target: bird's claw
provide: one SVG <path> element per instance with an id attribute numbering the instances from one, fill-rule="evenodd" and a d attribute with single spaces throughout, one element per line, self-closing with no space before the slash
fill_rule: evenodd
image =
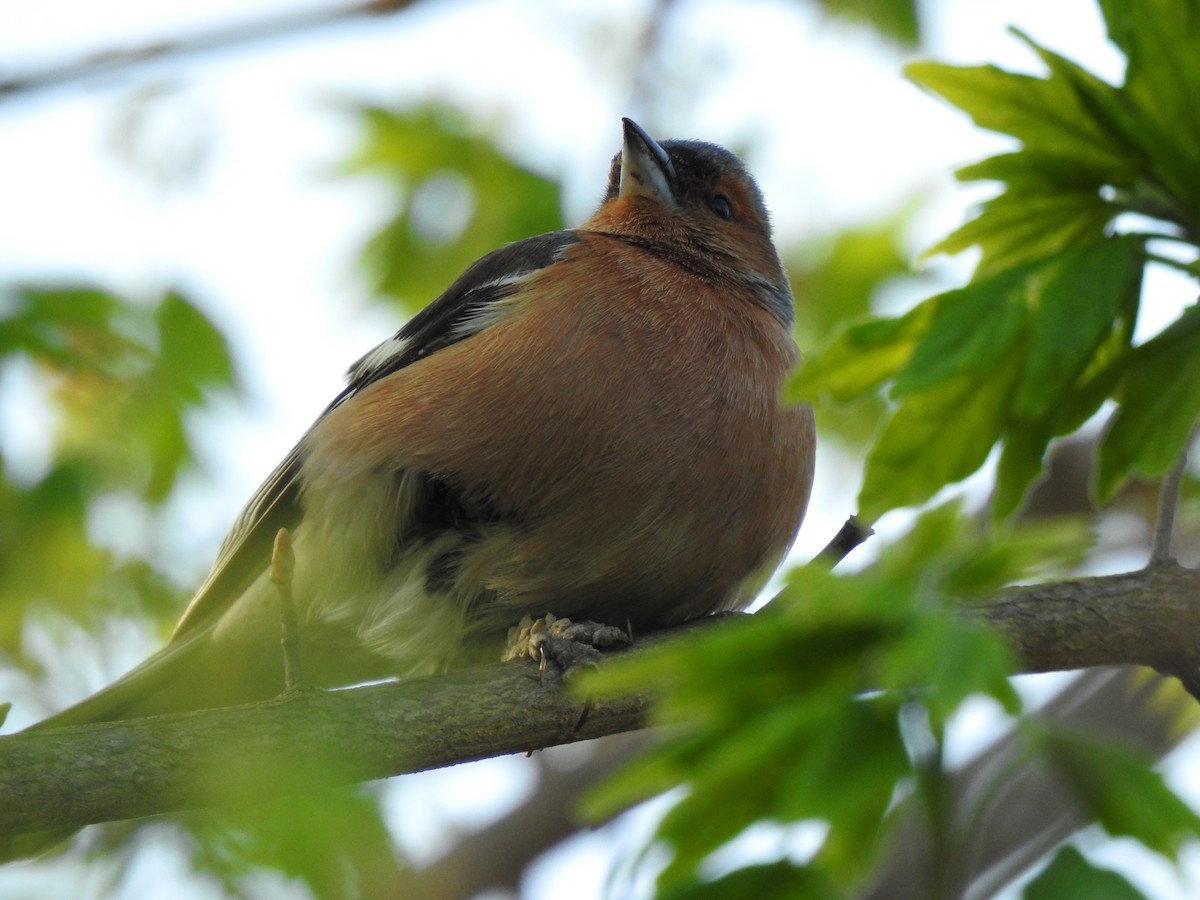
<path id="1" fill-rule="evenodd" d="M 630 636 L 620 628 L 591 621 L 575 622 L 567 618 L 559 618 L 550 613 L 535 620 L 527 615 L 509 631 L 507 648 L 503 657 L 504 661 L 531 659 L 538 662 L 540 670 L 545 671 L 549 662 L 565 673 L 581 666 L 592 666 L 600 657 L 600 649 L 630 644 Z"/>

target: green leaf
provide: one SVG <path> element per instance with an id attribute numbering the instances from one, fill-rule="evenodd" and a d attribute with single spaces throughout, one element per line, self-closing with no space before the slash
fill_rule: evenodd
<path id="1" fill-rule="evenodd" d="M 62 464 L 54 467 L 44 478 L 27 488 L 0 478 L 0 649 L 19 656 L 24 613 L 31 604 L 48 602 L 74 613 L 83 613 L 93 598 L 88 589 L 105 574 L 110 563 L 109 554 L 93 545 L 88 538 L 86 517 L 90 486 L 84 467 L 78 464 Z"/>
<path id="2" fill-rule="evenodd" d="M 958 68 L 934 64 L 915 64 L 908 69 L 913 80 L 966 110 L 979 125 L 1018 138 L 1024 149 L 962 169 L 962 180 L 994 179 L 1006 182 L 1007 192 L 984 204 L 980 214 L 929 252 L 955 252 L 978 243 L 984 252 L 979 271 L 981 275 L 1044 256 L 1075 243 L 1093 241 L 1122 212 L 1134 212 L 1171 222 L 1192 236 L 1200 231 L 1200 124 L 1190 111 L 1200 87 L 1200 72 L 1190 48 L 1200 37 L 1195 11 L 1181 0 L 1150 0 L 1133 11 L 1116 2 L 1108 10 L 1117 18 L 1110 25 L 1130 54 L 1125 87 L 1113 86 L 1019 32 L 1015 34 L 1037 53 L 1050 71 L 1046 78 L 1006 72 L 993 67 Z"/>
<path id="3" fill-rule="evenodd" d="M 1024 900 L 1145 900 L 1145 896 L 1135 888 L 1125 878 L 1113 871 L 1094 866 L 1073 846 L 1063 846 L 1055 855 L 1051 864 L 1038 875 L 1025 889 Z"/>
<path id="4" fill-rule="evenodd" d="M 266 869 L 308 888 L 303 894 L 319 898 L 364 896 L 364 884 L 373 884 L 378 894 L 381 874 L 388 896 L 415 896 L 417 890 L 404 884 L 405 872 L 396 872 L 395 852 L 380 810 L 379 798 L 362 789 L 333 785 L 331 773 L 311 773 L 305 790 L 291 793 L 272 801 L 250 805 L 230 803 L 217 810 L 192 811 L 181 817 L 191 839 L 184 844 L 192 853 L 190 862 L 197 872 L 227 881 L 222 896 L 247 896 L 244 886 L 231 881 L 233 877 Z"/>
<path id="5" fill-rule="evenodd" d="M 127 541 L 131 554 L 119 560 L 94 543 L 95 513 L 99 499 L 118 499 L 151 532 L 155 514 L 138 501 L 164 499 L 191 458 L 185 418 L 206 399 L 209 388 L 238 387 L 224 339 L 194 304 L 180 293 L 169 294 L 155 302 L 121 296 L 88 284 L 45 284 L 12 288 L 0 295 L 0 357 L 22 357 L 33 362 L 39 389 L 34 401 L 47 406 L 52 439 L 44 461 L 48 473 L 26 485 L 0 480 L 0 651 L 22 660 L 21 635 L 31 613 L 52 609 L 90 627 L 112 610 L 177 614 L 179 597 Z"/>
<path id="6" fill-rule="evenodd" d="M 1114 321 L 1123 316 L 1131 322 L 1136 316 L 1144 262 L 1142 243 L 1138 238 L 1114 238 L 1063 253 L 1038 271 L 1033 281 L 1033 303 L 1036 307 L 1025 368 L 1013 399 L 1013 415 L 1026 420 L 1042 420 L 1063 403 L 1065 394 L 1087 367 L 1098 348 L 1114 328 Z"/>
<path id="7" fill-rule="evenodd" d="M 1122 145 L 1128 161 L 1126 169 L 1109 171 L 1102 182 L 1122 189 L 1123 198 L 1130 208 L 1175 221 L 1187 228 L 1195 224 L 1196 201 L 1200 196 L 1195 180 L 1200 154 L 1195 145 L 1179 139 L 1195 118 L 1184 109 L 1200 85 L 1200 81 L 1193 82 L 1190 87 L 1169 82 L 1180 71 L 1172 66 L 1160 73 L 1154 92 L 1144 97 L 1128 89 L 1117 89 L 1097 78 L 1074 63 L 1038 45 L 1018 30 L 1017 35 L 1039 54 L 1053 74 L 1076 92 L 1081 104 L 1116 145 Z M 1182 34 L 1175 33 L 1155 47 L 1155 56 L 1170 59 L 1178 53 Z M 1162 96 L 1187 97 L 1187 102 L 1176 109 L 1163 108 Z M 1131 63 L 1127 69 L 1127 84 L 1137 85 L 1142 65 Z M 1164 112 L 1177 113 L 1184 118 L 1161 119 Z M 1162 25 L 1157 20 L 1151 34 Z M 1180 88 L 1188 93 L 1179 96 Z"/>
<path id="8" fill-rule="evenodd" d="M 903 245 L 919 203 L 910 200 L 882 220 L 842 230 L 827 236 L 808 241 L 784 259 L 788 274 L 796 299 L 797 333 L 802 346 L 824 343 L 847 322 L 866 317 L 870 313 L 872 299 L 879 286 L 892 279 L 911 275 L 910 258 Z"/>
<path id="9" fill-rule="evenodd" d="M 1124 169 L 1127 164 L 1124 148 L 1102 129 L 1071 86 L 1061 79 L 1046 79 L 1006 71 L 994 66 L 963 67 L 919 61 L 906 66 L 905 73 L 916 84 L 941 96 L 970 115 L 979 127 L 1013 136 L 1024 143 L 1026 148 L 1077 160 L 1082 164 L 1112 170 Z"/>
<path id="10" fill-rule="evenodd" d="M 741 729 L 723 734 L 720 753 L 708 752 L 695 758 L 695 769 L 689 778 L 696 787 L 687 802 L 675 804 L 662 819 L 658 833 L 674 850 L 671 862 L 659 877 L 663 887 L 688 881 L 688 876 L 717 848 L 732 840 L 754 821 L 778 815 L 780 786 L 777 779 L 762 779 L 763 766 L 772 766 L 802 750 L 805 738 L 810 736 L 810 724 L 782 707 L 774 713 L 746 720 Z"/>
<path id="11" fill-rule="evenodd" d="M 136 306 L 100 289 L 82 285 L 52 285 L 48 286 L 25 286 L 15 289 L 11 298 L 12 312 L 0 319 L 0 357 L 17 353 L 26 354 L 39 362 L 69 373 L 105 371 L 118 366 L 121 373 L 141 366 L 148 357 L 148 350 L 141 342 L 141 310 Z"/>
<path id="12" fill-rule="evenodd" d="M 1106 227 L 1119 210 L 1103 200 L 1097 190 L 1052 193 L 1012 189 L 984 203 L 979 214 L 925 252 L 926 257 L 940 253 L 956 254 L 978 244 L 984 253 L 975 272 L 975 278 L 988 277 L 1015 267 L 1043 260 L 1069 247 L 1094 242 L 1102 237 Z"/>
<path id="13" fill-rule="evenodd" d="M 801 820 L 817 814 L 831 825 L 818 857 L 823 865 L 845 882 L 881 849 L 880 832 L 898 782 L 910 772 L 910 764 L 900 732 L 895 697 L 851 703 L 825 723 L 820 732 L 808 735 L 811 751 L 798 757 L 788 773 L 785 769 L 780 787 L 781 811 L 788 820 Z M 829 784 L 842 784 L 842 790 L 829 791 Z"/>
<path id="14" fill-rule="evenodd" d="M 919 40 L 919 18 L 914 0 L 819 0 L 821 6 L 828 14 L 853 21 L 867 23 L 882 35 L 907 46 L 915 46 Z"/>
<path id="15" fill-rule="evenodd" d="M 750 866 L 736 870 L 714 881 L 693 882 L 672 887 L 658 893 L 659 900 L 745 900 L 750 897 L 760 900 L 837 900 L 845 895 L 836 890 L 827 878 L 807 867 L 798 867 L 784 861 L 769 864 Z"/>
<path id="16" fill-rule="evenodd" d="M 659 887 L 694 888 L 696 873 L 714 853 L 756 821 L 791 822 L 818 820 L 829 824 L 827 838 L 809 866 L 842 890 L 859 881 L 869 869 L 898 786 L 913 775 L 911 761 L 902 741 L 901 715 L 914 705 L 926 707 L 932 720 L 942 723 L 969 693 L 995 696 L 1010 712 L 1018 711 L 1019 700 L 1007 680 L 1012 658 L 1001 640 L 946 609 L 945 590 L 950 583 L 977 586 L 1023 576 L 1032 560 L 1043 561 L 1032 535 L 1000 541 L 1009 548 L 987 560 L 983 532 L 967 526 L 956 503 L 922 514 L 911 534 L 884 550 L 877 565 L 845 577 L 812 566 L 795 571 L 784 591 L 760 614 L 697 631 L 672 643 L 608 663 L 581 686 L 587 695 L 650 689 L 656 694 L 653 716 L 672 736 L 589 798 L 588 813 L 608 815 L 621 805 L 682 785 L 681 798 L 663 819 L 658 839 L 674 854 Z"/>
<path id="17" fill-rule="evenodd" d="M 890 509 L 923 503 L 944 486 L 963 479 L 981 467 L 1002 431 L 1007 414 L 1011 391 L 1019 374 L 1022 354 L 1012 353 L 990 372 L 977 376 L 962 375 L 924 390 L 907 394 L 885 427 L 867 461 L 863 484 L 858 499 L 859 515 L 870 523 Z"/>
<path id="18" fill-rule="evenodd" d="M 204 388 L 235 386 L 237 379 L 232 359 L 225 337 L 194 303 L 179 293 L 173 291 L 167 293 L 160 302 L 155 314 L 159 335 L 159 350 L 165 364 L 161 368 L 161 372 L 172 379 L 191 400 L 198 399 Z"/>
<path id="19" fill-rule="evenodd" d="M 433 104 L 413 108 L 393 109 L 372 106 L 356 109 L 363 133 L 360 147 L 342 168 L 347 173 L 381 175 L 397 185 L 397 208 L 388 222 L 369 239 L 361 261 L 376 287 L 412 311 L 436 298 L 471 262 L 502 245 L 562 227 L 559 183 L 534 172 L 502 151 L 494 139 L 457 110 Z"/>
<path id="20" fill-rule="evenodd" d="M 1118 384 L 1128 360 L 1130 339 L 1140 299 L 1142 267 L 1135 259 L 1122 267 L 1117 244 L 1137 245 L 1136 239 L 1114 239 L 1105 244 L 1050 261 L 1029 292 L 1040 311 L 1034 318 L 1033 336 L 1025 371 L 1014 398 L 1012 413 L 1005 432 L 992 507 L 993 517 L 998 523 L 1017 510 L 1033 483 L 1043 474 L 1043 460 L 1052 438 L 1078 430 L 1105 402 Z M 1105 258 L 1093 267 L 1083 258 L 1098 253 Z"/>
<path id="21" fill-rule="evenodd" d="M 992 500 L 992 519 L 997 523 L 1004 521 L 1018 509 L 1030 488 L 1043 474 L 1043 463 L 1052 435 L 1043 422 L 1015 427 L 1005 435 L 996 473 L 996 485 Z"/>
<path id="22" fill-rule="evenodd" d="M 1127 365 L 1127 375 L 1120 392 L 1120 405 L 1110 422 L 1100 446 L 1097 493 L 1102 502 L 1108 501 L 1131 473 L 1154 479 L 1167 472 L 1182 453 L 1200 413 L 1200 306 L 1191 306 L 1167 329 L 1135 350 Z"/>
<path id="23" fill-rule="evenodd" d="M 1139 123 L 1123 97 L 1120 89 L 1106 82 L 1064 57 L 1039 45 L 1025 33 L 1014 28 L 1012 32 L 1040 57 L 1050 71 L 1050 81 L 1060 83 L 1073 93 L 1079 107 L 1117 149 L 1130 171 L 1142 160 L 1137 136 Z M 1119 168 L 1106 171 L 1110 180 L 1116 175 L 1119 182 Z"/>
<path id="24" fill-rule="evenodd" d="M 930 304 L 922 304 L 904 316 L 897 318 L 874 319 L 847 327 L 825 348 L 804 363 L 792 376 L 787 385 L 786 396 L 789 402 L 816 401 L 827 395 L 840 402 L 852 401 L 874 390 L 891 377 L 907 363 L 918 340 L 928 326 L 933 310 Z"/>
<path id="25" fill-rule="evenodd" d="M 966 287 L 944 293 L 925 302 L 933 307 L 932 319 L 910 358 L 896 378 L 893 394 L 898 397 L 943 383 L 958 375 L 988 374 L 1001 358 L 1010 353 L 1027 317 L 1023 298 L 1027 273 L 1019 270 L 1006 272 L 996 278 L 974 282 Z"/>
<path id="26" fill-rule="evenodd" d="M 794 330 L 798 345 L 807 348 L 829 345 L 845 329 L 846 323 L 867 318 L 880 285 L 896 282 L 917 291 L 921 276 L 912 274 L 904 240 L 919 203 L 909 200 L 881 221 L 850 228 L 808 242 L 783 258 L 797 303 Z M 816 402 L 825 442 L 861 447 L 871 438 L 882 415 L 882 398 L 875 394 L 862 402 Z M 852 367 L 847 370 L 851 375 L 859 370 Z"/>
<path id="27" fill-rule="evenodd" d="M 1153 770 L 1150 759 L 1126 747 L 1061 732 L 1043 732 L 1038 740 L 1091 815 L 1095 816 L 1110 835 L 1133 837 L 1152 851 L 1174 860 L 1180 846 L 1200 832 L 1200 818 L 1165 783 L 1161 775 Z"/>
<path id="28" fill-rule="evenodd" d="M 14 311 L 0 322 L 0 352 L 28 356 L 53 375 L 53 396 L 57 418 L 55 457 L 80 463 L 93 493 L 135 491 L 147 500 L 160 501 L 168 495 L 179 473 L 192 457 L 185 425 L 186 414 L 204 401 L 208 389 L 239 387 L 225 339 L 197 306 L 178 292 L 168 293 L 154 304 L 130 300 L 87 285 L 27 286 L 14 292 L 10 305 Z"/>
<path id="29" fill-rule="evenodd" d="M 143 496 L 154 502 L 160 502 L 168 496 L 180 471 L 193 456 L 185 421 L 188 408 L 202 403 L 207 390 L 237 386 L 237 377 L 225 338 L 194 304 L 179 293 L 170 292 L 161 299 L 154 314 L 158 332 L 158 357 L 149 371 L 135 383 L 119 427 L 124 436 L 135 435 L 140 439 L 149 458 L 148 477 Z"/>
<path id="30" fill-rule="evenodd" d="M 1131 101 L 1158 127 L 1156 135 L 1175 136 L 1176 142 L 1195 166 L 1200 160 L 1200 123 L 1195 115 L 1195 99 L 1200 89 L 1200 62 L 1193 48 L 1200 45 L 1200 16 L 1192 0 L 1101 0 L 1110 38 L 1124 51 L 1128 59 L 1125 89 Z"/>
<path id="31" fill-rule="evenodd" d="M 922 701 L 934 726 L 939 729 L 966 698 L 974 694 L 983 694 L 996 698 L 1007 712 L 1015 715 L 1020 709 L 1020 699 L 1007 679 L 1015 667 L 1011 650 L 995 633 L 949 617 L 930 617 L 907 634 L 906 639 L 895 644 L 887 655 L 879 659 L 879 688 L 905 691 L 918 690 L 923 692 Z"/>
<path id="32" fill-rule="evenodd" d="M 1072 570 L 1081 564 L 1094 541 L 1087 519 L 1071 517 L 1055 517 L 1020 523 L 994 534 L 975 548 L 946 576 L 946 590 L 956 598 L 986 597 L 995 593 L 998 588 L 1013 582 Z"/>
<path id="33" fill-rule="evenodd" d="M 1042 469 L 1042 460 L 1051 438 L 1079 427 L 1100 406 L 1121 376 L 1138 307 L 1144 258 L 1141 238 L 1121 237 L 1098 240 L 991 276 L 980 275 L 969 285 L 928 300 L 900 319 L 872 321 L 848 328 L 792 378 L 790 397 L 812 401 L 827 394 L 840 401 L 857 399 L 894 379 L 893 396 L 900 401 L 868 460 L 859 513 L 869 517 L 897 506 L 923 502 L 937 490 L 976 471 L 997 439 L 1004 438 L 994 511 L 999 520 L 1012 513 Z"/>

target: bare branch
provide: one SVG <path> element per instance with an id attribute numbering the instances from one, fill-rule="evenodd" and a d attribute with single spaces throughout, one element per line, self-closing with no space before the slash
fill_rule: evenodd
<path id="1" fill-rule="evenodd" d="M 1154 565 L 1173 562 L 1171 549 L 1181 485 L 1187 464 L 1189 451 L 1196 432 L 1192 432 L 1175 464 L 1161 483 L 1153 543 L 1149 564 Z"/>
<path id="2" fill-rule="evenodd" d="M 270 579 L 276 589 L 281 604 L 281 643 L 283 654 L 285 691 L 292 692 L 300 690 L 302 684 L 299 627 L 293 593 L 293 578 L 295 567 L 295 557 L 290 534 L 287 528 L 280 528 L 274 540 L 270 569 Z"/>
<path id="3" fill-rule="evenodd" d="M 103 50 L 62 66 L 53 66 L 0 80 L 0 102 L 34 92 L 116 73 L 153 62 L 292 35 L 333 23 L 399 12 L 411 6 L 414 0 L 367 0 L 346 6 L 292 13 L 263 20 L 224 26 L 188 37 L 156 41 L 137 47 Z"/>
<path id="4" fill-rule="evenodd" d="M 852 515 L 848 518 L 839 531 L 814 560 L 830 568 L 834 567 L 839 563 L 854 549 L 874 534 L 873 528 L 862 524 L 857 517 Z"/>

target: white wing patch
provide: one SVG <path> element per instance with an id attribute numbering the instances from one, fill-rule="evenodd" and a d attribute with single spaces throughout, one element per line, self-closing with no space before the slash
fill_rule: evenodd
<path id="1" fill-rule="evenodd" d="M 539 266 L 522 271 L 506 273 L 502 276 L 474 284 L 457 299 L 458 312 L 444 323 L 444 339 L 437 340 L 432 347 L 415 343 L 417 338 L 404 329 L 376 346 L 351 366 L 347 374 L 348 383 L 355 385 L 371 380 L 378 374 L 394 368 L 401 357 L 412 354 L 415 359 L 425 355 L 431 350 L 458 341 L 483 331 L 505 318 L 513 307 L 504 301 L 517 292 L 521 285 L 543 269 Z"/>
<path id="2" fill-rule="evenodd" d="M 520 285 L 542 270 L 538 268 L 486 282 L 473 289 L 482 292 L 500 292 L 500 299 L 494 300 L 470 310 L 466 315 L 451 328 L 450 333 L 455 340 L 460 340 L 483 331 L 502 321 L 511 311 L 514 305 L 506 302 Z"/>
<path id="3" fill-rule="evenodd" d="M 353 383 L 365 378 L 386 367 L 393 360 L 405 352 L 410 346 L 412 342 L 410 338 L 403 337 L 398 332 L 369 351 L 349 368 L 347 375 L 348 380 Z"/>

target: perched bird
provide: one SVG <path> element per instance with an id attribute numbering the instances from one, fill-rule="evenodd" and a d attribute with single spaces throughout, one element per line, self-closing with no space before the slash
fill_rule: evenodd
<path id="1" fill-rule="evenodd" d="M 292 580 L 305 681 L 326 687 L 498 658 L 507 631 L 524 616 L 556 616 L 631 627 L 635 635 L 714 612 L 743 608 L 789 549 L 804 515 L 813 476 L 814 437 L 811 410 L 781 402 L 781 383 L 799 359 L 791 334 L 793 303 L 758 187 L 737 157 L 716 145 L 694 141 L 657 142 L 628 118 L 600 209 L 578 229 L 532 237 L 486 254 L 396 334 L 355 363 L 341 392 L 246 505 L 166 647 L 112 686 L 34 727 L 109 720 L 268 699 L 284 688 L 279 599 L 268 574 L 273 539 L 281 528 L 289 529 L 297 556 Z"/>

